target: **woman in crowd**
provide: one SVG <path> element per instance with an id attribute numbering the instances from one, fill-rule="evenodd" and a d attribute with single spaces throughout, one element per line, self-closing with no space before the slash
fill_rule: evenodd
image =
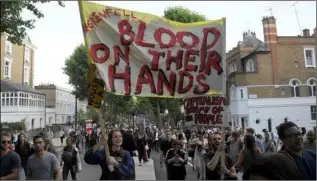
<path id="1" fill-rule="evenodd" d="M 261 151 L 260 149 L 256 147 L 255 142 L 255 137 L 252 135 L 246 134 L 244 137 L 244 147 L 239 154 L 239 156 L 238 160 L 235 164 L 234 167 L 236 168 L 240 168 L 241 166 L 242 172 L 244 172 L 250 168 L 251 164 L 253 164 L 254 160 L 260 155 Z"/>
<path id="2" fill-rule="evenodd" d="M 136 137 L 136 142 L 138 154 L 139 162 L 139 166 L 143 165 L 142 164 L 142 159 L 144 164 L 145 163 L 148 161 L 147 155 L 147 152 L 146 147 L 148 147 L 146 140 L 147 140 L 147 137 L 143 129 L 139 129 L 139 130 Z"/>
<path id="3" fill-rule="evenodd" d="M 200 179 L 203 174 L 204 174 L 203 172 L 204 162 L 202 162 L 204 153 L 205 153 L 205 149 L 204 151 L 202 143 L 201 141 L 198 141 L 196 145 L 195 152 L 194 156 L 193 165 L 197 171 L 197 179 Z"/>
<path id="4" fill-rule="evenodd" d="M 194 158 L 195 154 L 196 146 L 199 141 L 199 138 L 197 138 L 196 133 L 192 132 L 194 133 L 191 133 L 191 138 L 189 139 L 188 148 L 188 157 L 190 157 L 192 161 L 192 165 L 194 162 Z M 193 167 L 193 171 L 195 169 L 194 165 Z"/>
<path id="5" fill-rule="evenodd" d="M 184 151 L 181 149 L 182 145 L 180 141 L 178 140 L 173 140 L 172 143 L 172 148 L 167 151 L 165 161 L 167 163 L 167 167 L 168 173 L 172 173 L 167 175 L 169 176 L 168 177 L 167 180 L 185 180 L 186 176 L 186 169 L 185 165 L 187 164 L 187 160 L 185 158 L 185 151 Z"/>
<path id="6" fill-rule="evenodd" d="M 58 153 L 57 153 L 55 148 L 51 140 L 47 139 L 45 139 L 45 148 L 44 146 L 45 151 L 49 152 L 55 155 L 57 156 L 55 157 L 58 157 Z"/>
<path id="7" fill-rule="evenodd" d="M 76 174 L 81 170 L 81 162 L 78 149 L 74 146 L 74 138 L 72 137 L 68 137 L 66 140 L 66 145 L 68 145 L 64 147 L 62 155 L 60 164 L 62 167 L 63 180 L 67 180 L 69 172 L 71 173 L 72 180 L 77 180 Z"/>
<path id="8" fill-rule="evenodd" d="M 151 152 L 153 145 L 154 139 L 154 135 L 150 128 L 148 127 L 146 127 L 145 132 L 146 136 L 147 134 L 147 138 L 146 142 L 147 140 L 147 146 L 148 144 L 147 149 L 147 154 L 148 158 L 150 158 Z"/>
<path id="9" fill-rule="evenodd" d="M 100 165 L 102 172 L 100 180 L 135 180 L 135 167 L 133 159 L 130 154 L 130 153 L 122 149 L 121 144 L 122 146 L 122 136 L 119 130 L 114 130 L 109 133 L 108 137 L 108 143 L 110 155 L 108 162 L 109 165 L 106 164 L 106 160 L 105 148 L 99 149 L 97 144 L 91 149 L 86 152 L 84 159 L 87 164 L 94 165 Z M 101 141 L 105 141 L 106 139 L 105 137 L 101 137 Z"/>
<path id="10" fill-rule="evenodd" d="M 15 151 L 20 157 L 21 161 L 21 165 L 22 167 L 19 176 L 22 181 L 25 177 L 25 173 L 26 171 L 28 158 L 34 153 L 34 150 L 32 146 L 28 142 L 26 139 L 26 138 L 25 134 L 21 133 L 18 137 L 18 141 L 16 143 L 15 147 Z"/>

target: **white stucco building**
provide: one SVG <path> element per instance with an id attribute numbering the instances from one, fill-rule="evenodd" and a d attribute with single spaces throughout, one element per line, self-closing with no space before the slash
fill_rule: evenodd
<path id="1" fill-rule="evenodd" d="M 25 119 L 26 128 L 27 130 L 39 128 L 44 128 L 46 124 L 45 121 L 45 94 L 44 94 L 33 89 L 27 85 L 25 85 L 14 83 L 9 80 L 1 80 L 1 122 L 19 122 Z"/>
<path id="2" fill-rule="evenodd" d="M 46 115 L 48 122 L 48 124 L 66 124 L 75 120 L 75 97 L 70 90 L 55 85 L 49 84 L 47 85 L 43 85 L 35 86 L 35 90 L 42 92 L 46 95 L 46 101 L 47 115 Z"/>

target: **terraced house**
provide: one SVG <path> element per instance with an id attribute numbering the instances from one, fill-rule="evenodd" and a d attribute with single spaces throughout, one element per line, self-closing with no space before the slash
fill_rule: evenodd
<path id="1" fill-rule="evenodd" d="M 227 96 L 231 98 L 229 107 L 230 113 L 230 122 L 232 126 L 253 127 L 259 133 L 266 129 L 272 132 L 276 132 L 276 126 L 285 121 L 293 121 L 299 126 L 308 129 L 316 129 L 316 52 L 316 27 L 311 34 L 309 29 L 304 29 L 302 35 L 298 36 L 278 36 L 276 18 L 272 17 L 264 17 L 262 21 L 264 34 L 264 42 L 258 39 L 255 32 L 248 31 L 243 33 L 243 40 L 233 49 L 227 53 Z"/>

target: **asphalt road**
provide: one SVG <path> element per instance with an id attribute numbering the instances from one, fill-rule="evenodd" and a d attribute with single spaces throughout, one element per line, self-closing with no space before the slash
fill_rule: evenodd
<path id="1" fill-rule="evenodd" d="M 165 164 L 162 169 L 160 165 L 160 156 L 158 152 L 152 150 L 151 157 L 152 158 L 154 162 L 154 166 L 155 170 L 156 180 L 166 180 L 167 178 L 166 169 Z M 191 164 L 187 164 L 186 168 L 187 170 L 187 175 L 186 180 L 197 180 L 197 172 L 193 170 Z"/>
<path id="2" fill-rule="evenodd" d="M 99 180 L 101 174 L 101 170 L 99 166 L 100 165 L 90 165 L 86 164 L 84 160 L 83 161 L 84 153 L 82 153 L 80 154 L 82 165 L 82 171 L 77 174 L 77 180 Z M 163 168 L 161 168 L 160 163 L 160 157 L 158 152 L 152 150 L 151 157 L 153 159 L 155 172 L 156 178 L 156 180 L 166 180 L 166 169 L 164 165 Z M 187 170 L 187 180 L 197 180 L 197 172 L 193 170 L 191 164 L 187 164 L 186 168 Z M 70 173 L 69 172 L 68 179 L 68 180 L 72 180 L 71 177 Z M 60 159 L 61 151 L 58 152 L 59 157 L 59 161 Z"/>
<path id="3" fill-rule="evenodd" d="M 90 165 L 86 164 L 84 160 L 83 161 L 84 153 L 82 153 L 80 154 L 82 166 L 82 171 L 77 174 L 77 180 L 99 180 L 101 175 L 101 167 L 100 169 L 99 165 Z M 71 177 L 70 173 L 69 172 L 68 179 L 68 180 L 72 180 Z M 60 160 L 60 156 L 62 152 L 61 151 L 58 153 L 59 157 L 58 159 Z"/>

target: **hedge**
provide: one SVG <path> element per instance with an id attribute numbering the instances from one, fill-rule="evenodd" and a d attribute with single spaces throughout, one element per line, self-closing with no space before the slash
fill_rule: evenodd
<path id="1" fill-rule="evenodd" d="M 25 121 L 26 120 L 23 120 L 19 122 L 4 122 L 0 123 L 0 126 L 1 130 L 12 131 L 16 131 L 14 130 L 20 131 L 24 131 L 26 130 Z"/>

